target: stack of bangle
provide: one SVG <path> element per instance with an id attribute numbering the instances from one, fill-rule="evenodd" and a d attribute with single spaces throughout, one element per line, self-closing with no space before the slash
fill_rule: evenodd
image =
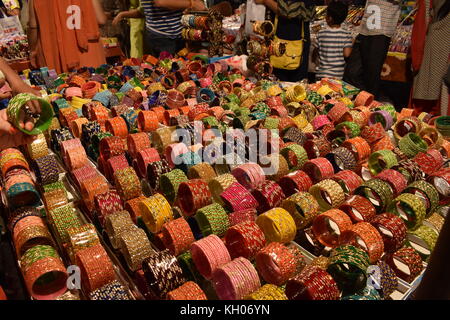
<path id="1" fill-rule="evenodd" d="M 93 291 L 89 295 L 89 299 L 92 300 L 115 300 L 113 301 L 120 300 L 130 300 L 130 297 L 124 286 L 123 286 L 119 281 L 115 280 Z"/>
<path id="2" fill-rule="evenodd" d="M 397 170 L 390 169 L 386 169 L 374 177 L 377 179 L 379 179 L 388 183 L 389 183 L 393 191 L 393 196 L 395 197 L 402 193 L 405 188 L 406 188 L 407 184 L 407 180 L 404 175 L 397 171 Z"/>
<path id="3" fill-rule="evenodd" d="M 109 136 L 100 140 L 99 147 L 99 151 L 103 158 L 106 160 L 113 156 L 119 155 L 125 153 L 126 145 L 126 144 L 125 140 L 124 140 L 119 137 L 113 136 Z"/>
<path id="4" fill-rule="evenodd" d="M 385 260 L 388 265 L 392 268 L 398 277 L 409 283 L 410 283 L 420 274 L 424 267 L 423 268 L 422 260 L 420 256 L 413 248 L 408 247 L 404 247 L 393 253 L 386 256 Z M 398 261 L 406 265 L 408 270 L 402 271 L 397 265 L 394 261 Z"/>
<path id="5" fill-rule="evenodd" d="M 142 191 L 140 182 L 138 177 L 135 171 L 131 166 L 127 168 L 121 169 L 114 172 L 114 178 L 115 184 L 117 188 L 118 193 L 120 194 L 122 199 L 127 200 L 138 197 L 142 195 Z"/>
<path id="6" fill-rule="evenodd" d="M 374 263 L 380 259 L 384 251 L 384 246 L 382 237 L 376 228 L 367 222 L 358 222 L 345 231 L 340 235 L 339 242 L 342 244 L 350 244 L 359 247 L 368 253 L 369 257 L 370 263 Z M 360 244 L 361 240 L 365 245 Z"/>
<path id="7" fill-rule="evenodd" d="M 169 202 L 173 202 L 177 196 L 179 185 L 183 182 L 189 181 L 188 179 L 183 171 L 179 169 L 175 169 L 167 173 L 162 174 L 160 177 L 160 189 Z"/>
<path id="8" fill-rule="evenodd" d="M 155 233 L 159 233 L 162 228 L 164 223 L 173 220 L 173 214 L 170 205 L 164 196 L 160 194 L 155 194 L 154 196 L 147 198 L 140 203 L 141 212 L 143 220 L 147 227 L 150 232 Z"/>
<path id="9" fill-rule="evenodd" d="M 210 235 L 206 237 L 193 243 L 190 250 L 192 255 L 192 260 L 193 260 L 198 271 L 201 275 L 207 279 L 211 279 L 214 271 L 219 267 L 231 261 L 230 255 L 225 245 L 220 238 L 215 235 Z"/>
<path id="10" fill-rule="evenodd" d="M 229 226 L 229 222 L 227 214 L 225 210 L 218 204 L 214 203 L 198 210 L 195 216 L 195 218 L 200 228 L 203 235 L 215 234 L 219 236 L 223 236 L 227 230 Z"/>
<path id="11" fill-rule="evenodd" d="M 307 191 L 311 188 L 313 184 L 311 178 L 304 171 L 298 170 L 286 175 L 279 180 L 279 184 L 281 187 L 285 195 L 289 196 L 297 192 Z"/>
<path id="12" fill-rule="evenodd" d="M 119 245 L 120 250 L 128 266 L 131 271 L 135 271 L 143 267 L 143 261 L 148 257 L 154 253 L 152 247 L 144 230 L 135 226 L 130 228 L 125 232 L 121 233 L 117 240 Z"/>
<path id="13" fill-rule="evenodd" d="M 47 245 L 36 245 L 26 251 L 21 258 L 21 267 L 24 277 L 25 283 L 32 297 L 38 300 L 50 300 L 55 298 L 67 291 L 66 282 L 68 276 L 64 265 L 56 250 L 52 247 Z"/>
<path id="14" fill-rule="evenodd" d="M 151 188 L 155 190 L 155 189 L 159 188 L 160 182 L 160 177 L 164 174 L 168 173 L 172 170 L 171 169 L 167 160 L 163 159 L 158 161 L 148 163 L 147 168 L 147 174 L 146 176 Z"/>
<path id="15" fill-rule="evenodd" d="M 399 140 L 398 145 L 401 151 L 407 155 L 409 157 L 413 157 L 418 154 L 417 153 L 421 152 L 425 152 L 428 148 L 428 146 L 426 143 L 421 137 L 414 133 L 409 133 L 403 137 Z"/>
<path id="16" fill-rule="evenodd" d="M 365 182 L 359 187 L 355 190 L 354 194 L 360 195 L 368 198 L 372 203 L 376 209 L 378 213 L 383 212 L 386 208 L 391 202 L 393 198 L 393 192 L 388 182 L 378 179 L 372 179 L 366 182 Z"/>
<path id="17" fill-rule="evenodd" d="M 230 254 L 231 258 L 243 257 L 247 259 L 253 259 L 257 252 L 263 248 L 266 242 L 265 237 L 263 232 L 255 222 L 251 221 L 247 221 L 235 225 L 229 228 L 226 233 L 225 238 L 225 242 Z"/>
<path id="18" fill-rule="evenodd" d="M 116 156 L 112 157 L 106 161 L 106 166 L 104 169 L 105 176 L 109 179 L 107 180 L 113 180 L 114 174 L 116 171 L 128 168 L 129 164 L 125 154 L 123 154 Z"/>
<path id="19" fill-rule="evenodd" d="M 369 222 L 376 214 L 375 208 L 370 201 L 366 198 L 362 196 L 358 195 L 354 195 L 348 198 L 347 198 L 345 202 L 338 208 L 345 212 L 352 220 L 355 223 L 363 221 Z"/>
<path id="20" fill-rule="evenodd" d="M 338 183 L 346 194 L 352 194 L 356 188 L 360 186 L 363 182 L 362 178 L 357 174 L 353 171 L 349 170 L 342 170 L 344 171 L 340 171 L 334 175 L 330 178 Z"/>
<path id="21" fill-rule="evenodd" d="M 119 248 L 118 240 L 123 232 L 127 232 L 130 228 L 134 227 L 134 223 L 131 219 L 130 215 L 127 211 L 123 210 L 124 211 L 117 211 L 113 213 L 106 216 L 104 226 L 110 240 L 111 244 L 115 249 Z"/>
<path id="22" fill-rule="evenodd" d="M 293 278 L 289 279 L 286 285 L 286 295 L 289 300 L 337 300 L 341 296 L 337 285 L 331 275 L 321 268 L 314 266 L 306 266 L 300 274 Z"/>
<path id="23" fill-rule="evenodd" d="M 282 208 L 274 208 L 258 216 L 256 222 L 263 232 L 268 242 L 281 242 L 286 243 L 293 240 L 295 236 L 297 230 L 295 222 L 289 212 Z"/>
<path id="24" fill-rule="evenodd" d="M 56 182 L 59 178 L 60 169 L 55 157 L 51 155 L 48 155 L 35 160 L 33 164 L 35 175 L 36 173 L 37 182 L 42 185 Z"/>
<path id="25" fill-rule="evenodd" d="M 237 211 L 233 212 L 228 215 L 230 226 L 233 226 L 243 222 L 250 221 L 254 222 L 255 220 L 256 222 L 257 213 L 256 209 L 244 209 L 246 210 Z"/>
<path id="26" fill-rule="evenodd" d="M 258 204 L 256 200 L 249 191 L 245 188 L 238 182 L 234 182 L 220 194 L 220 196 L 224 204 L 232 211 L 240 211 L 240 210 L 256 208 Z"/>
<path id="27" fill-rule="evenodd" d="M 202 289 L 198 286 L 198 284 L 192 281 L 188 281 L 176 289 L 172 290 L 173 291 L 168 292 L 167 297 L 168 300 L 207 300 L 207 298 L 205 294 Z"/>
<path id="28" fill-rule="evenodd" d="M 68 229 L 74 227 L 78 227 L 82 225 L 82 223 L 75 210 L 70 204 L 67 204 L 48 212 L 48 221 L 52 224 L 61 243 L 68 243 L 69 239 L 68 234 Z"/>
<path id="29" fill-rule="evenodd" d="M 177 197 L 181 208 L 186 216 L 190 216 L 194 214 L 197 210 L 211 204 L 211 194 L 208 187 L 208 183 L 202 179 L 193 179 L 183 182 L 179 185 Z"/>
<path id="30" fill-rule="evenodd" d="M 83 288 L 89 293 L 107 284 L 115 279 L 115 272 L 111 261 L 107 253 L 99 243 L 98 245 L 78 251 L 76 255 L 76 261 L 81 270 L 82 275 L 81 279 L 82 279 Z"/>
<path id="31" fill-rule="evenodd" d="M 78 227 L 69 228 L 67 231 L 69 236 L 71 255 L 75 256 L 78 251 L 100 244 L 100 241 L 95 228 L 94 224 L 85 224 Z"/>
<path id="32" fill-rule="evenodd" d="M 239 257 L 218 268 L 214 271 L 212 280 L 216 292 L 220 300 L 242 300 L 244 297 L 258 289 L 261 285 L 259 280 L 258 273 L 250 261 L 242 257 Z"/>
<path id="33" fill-rule="evenodd" d="M 282 202 L 281 207 L 288 211 L 291 215 L 295 222 L 297 230 L 301 230 L 311 224 L 314 219 L 319 213 L 319 205 L 315 198 L 310 194 L 306 192 L 300 192 L 292 195 L 286 199 Z"/>
<path id="34" fill-rule="evenodd" d="M 334 249 L 331 253 L 330 259 L 327 271 L 337 283 L 340 290 L 344 291 L 344 293 L 352 293 L 357 292 L 365 287 L 367 282 L 367 275 L 366 271 L 369 266 L 369 257 L 366 252 L 352 245 L 343 245 Z"/>
<path id="35" fill-rule="evenodd" d="M 44 222 L 41 217 L 35 216 L 27 216 L 18 221 L 14 227 L 13 232 L 13 240 L 17 255 L 20 258 L 28 249 L 37 244 L 41 245 L 45 245 L 54 246 L 52 238 Z"/>
<path id="36" fill-rule="evenodd" d="M 312 230 L 316 239 L 324 246 L 333 247 L 337 247 L 339 237 L 343 232 L 351 227 L 352 223 L 351 219 L 343 211 L 336 209 L 332 209 L 320 214 L 314 219 L 312 226 Z M 333 227 L 331 230 L 331 223 L 333 223 Z"/>
<path id="37" fill-rule="evenodd" d="M 166 222 L 163 226 L 162 230 L 163 236 L 163 242 L 166 248 L 169 249 L 170 253 L 176 256 L 188 250 L 194 241 L 194 237 L 190 227 L 184 218 L 179 218 L 172 221 Z"/>
<path id="38" fill-rule="evenodd" d="M 407 193 L 403 193 L 394 199 L 391 203 L 387 209 L 387 212 L 391 212 L 402 218 L 408 228 L 413 230 L 420 226 L 425 218 L 426 212 L 426 208 L 422 201 L 418 196 L 411 194 Z"/>
<path id="39" fill-rule="evenodd" d="M 257 208 L 258 212 L 261 213 L 267 211 L 272 208 L 278 206 L 285 197 L 285 196 L 281 188 L 277 183 L 273 181 L 267 180 L 261 185 L 252 191 L 253 197 L 257 200 L 259 204 Z"/>
<path id="40" fill-rule="evenodd" d="M 424 261 L 427 261 L 431 254 L 437 242 L 438 234 L 434 229 L 429 227 L 424 224 L 416 229 L 408 232 L 407 239 L 409 246 L 413 247 L 417 251 Z"/>
<path id="41" fill-rule="evenodd" d="M 335 208 L 339 206 L 344 202 L 345 198 L 345 194 L 343 190 L 339 184 L 333 180 L 329 179 L 325 179 L 314 185 L 309 189 L 309 193 L 316 199 L 319 205 L 322 210 L 326 210 L 331 208 Z"/>
<path id="42" fill-rule="evenodd" d="M 414 157 L 414 161 L 418 164 L 421 170 L 427 175 L 431 175 L 436 171 L 443 166 L 444 161 L 442 155 L 438 150 L 434 149 L 430 149 L 426 152 L 420 152 Z"/>
<path id="43" fill-rule="evenodd" d="M 248 189 L 252 189 L 262 185 L 265 180 L 265 176 L 263 171 L 261 167 L 257 164 L 253 163 L 247 163 L 233 169 L 231 173 L 237 180 L 241 185 Z"/>
<path id="44" fill-rule="evenodd" d="M 293 144 L 288 146 L 284 147 L 280 150 L 280 154 L 284 156 L 286 159 L 291 170 L 297 170 L 302 168 L 302 167 L 308 159 L 308 156 L 306 150 L 301 146 L 297 144 Z M 291 158 L 290 154 L 293 154 L 293 158 Z"/>
<path id="45" fill-rule="evenodd" d="M 409 193 L 414 194 L 420 198 L 423 202 L 426 208 L 427 217 L 432 213 L 439 203 L 439 194 L 436 188 L 431 184 L 423 180 L 417 180 L 408 185 L 404 190 L 405 193 Z"/>
<path id="46" fill-rule="evenodd" d="M 421 121 L 415 117 L 407 116 L 409 117 L 404 117 L 398 120 L 394 125 L 393 129 L 395 137 L 399 140 L 403 137 L 404 137 L 409 133 L 414 133 L 418 134 L 421 130 L 422 126 Z"/>
<path id="47" fill-rule="evenodd" d="M 332 164 L 325 158 L 321 158 L 312 159 L 308 161 L 304 164 L 303 169 L 308 175 L 308 176 L 312 178 L 313 183 L 316 183 L 325 179 L 331 178 L 334 174 L 334 169 Z"/>
<path id="48" fill-rule="evenodd" d="M 357 161 L 355 156 L 351 151 L 346 148 L 342 147 L 338 147 L 327 154 L 325 156 L 330 162 L 333 166 L 335 172 L 338 172 L 342 170 L 353 170 L 355 169 L 357 165 Z"/>
<path id="49" fill-rule="evenodd" d="M 260 288 L 246 297 L 245 299 L 248 300 L 288 300 L 284 291 L 282 288 L 271 284 L 265 284 Z"/>
<path id="50" fill-rule="evenodd" d="M 450 194 L 450 168 L 446 167 L 448 168 L 443 168 L 435 172 L 430 176 L 429 180 L 434 186 L 441 196 L 448 197 Z"/>

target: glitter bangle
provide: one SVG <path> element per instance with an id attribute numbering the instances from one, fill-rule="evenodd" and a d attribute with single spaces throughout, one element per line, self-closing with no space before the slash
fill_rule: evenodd
<path id="1" fill-rule="evenodd" d="M 352 223 L 351 219 L 343 211 L 336 209 L 331 209 L 317 216 L 314 220 L 312 226 L 312 230 L 316 239 L 323 245 L 330 247 L 334 247 L 338 245 L 338 235 L 334 232 L 330 231 L 330 222 L 333 222 L 335 226 L 339 229 L 340 234 L 351 227 Z"/>

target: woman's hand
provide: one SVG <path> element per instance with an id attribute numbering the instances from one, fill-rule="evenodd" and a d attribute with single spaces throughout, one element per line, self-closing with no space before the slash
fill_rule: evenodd
<path id="1" fill-rule="evenodd" d="M 7 121 L 7 117 L 6 110 L 0 110 L 0 148 L 1 150 L 12 147 L 16 147 L 22 145 L 28 144 L 34 141 L 36 136 L 27 135 L 13 127 L 13 125 Z"/>
<path id="2" fill-rule="evenodd" d="M 123 16 L 121 11 L 117 16 L 113 19 L 112 24 L 114 26 L 118 25 L 123 20 Z"/>
<path id="3" fill-rule="evenodd" d="M 29 93 L 39 97 L 42 96 L 40 92 L 32 88 L 24 82 L 22 81 L 16 86 L 12 87 L 13 92 L 14 94 L 25 93 Z M 19 123 L 21 127 L 25 129 L 31 131 L 34 127 L 34 122 L 32 117 L 28 114 L 22 111 L 19 116 Z M 31 113 L 37 114 L 41 113 L 41 108 L 40 104 L 37 100 L 33 100 L 27 103 L 27 104 L 30 109 Z"/>

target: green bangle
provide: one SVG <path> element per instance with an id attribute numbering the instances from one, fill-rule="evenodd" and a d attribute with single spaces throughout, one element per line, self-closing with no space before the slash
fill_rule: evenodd
<path id="1" fill-rule="evenodd" d="M 426 152 L 428 148 L 428 146 L 424 140 L 418 135 L 414 133 L 409 133 L 403 137 L 399 140 L 398 145 L 402 152 L 410 158 L 414 157 L 417 153 L 422 152 Z"/>
<path id="2" fill-rule="evenodd" d="M 395 214 L 403 219 L 408 229 L 415 229 L 419 227 L 422 223 L 425 218 L 426 209 L 423 203 L 420 198 L 412 194 L 407 193 L 403 193 L 392 201 L 390 205 L 388 206 L 387 211 Z"/>
<path id="3" fill-rule="evenodd" d="M 57 235 L 59 239 L 62 243 L 67 243 L 69 240 L 69 235 L 67 231 L 69 228 L 76 227 L 81 227 L 82 223 L 73 207 L 69 204 L 68 204 L 61 207 L 54 209 L 50 211 L 48 216 L 49 220 L 55 228 Z"/>
<path id="4" fill-rule="evenodd" d="M 442 117 L 437 118 L 435 122 L 436 124 L 436 128 L 442 135 L 446 137 L 450 137 L 450 116 L 440 116 Z"/>
<path id="5" fill-rule="evenodd" d="M 370 171 L 374 176 L 378 174 L 385 169 L 387 169 L 397 165 L 398 163 L 395 153 L 390 150 L 381 150 L 371 154 L 368 161 L 368 166 Z"/>
<path id="6" fill-rule="evenodd" d="M 37 245 L 27 250 L 23 255 L 21 259 L 21 266 L 22 270 L 26 272 L 26 271 L 31 265 L 40 260 L 49 257 L 57 258 L 58 259 L 60 258 L 57 252 L 52 246 L 46 245 Z"/>
<path id="7" fill-rule="evenodd" d="M 67 193 L 66 189 L 62 181 L 59 181 L 49 184 L 43 186 L 44 192 L 48 192 L 60 189 L 64 190 Z"/>
<path id="8" fill-rule="evenodd" d="M 281 155 L 284 156 L 288 163 L 290 169 L 294 170 L 298 170 L 301 169 L 308 159 L 307 153 L 305 149 L 301 146 L 297 144 L 292 144 L 281 149 L 280 152 Z M 291 162 L 289 155 L 290 152 L 294 152 L 297 162 L 296 164 Z"/>
<path id="9" fill-rule="evenodd" d="M 421 256 L 423 260 L 427 260 L 434 248 L 437 241 L 438 235 L 436 231 L 429 227 L 424 225 L 422 225 L 415 230 L 408 232 L 407 237 L 410 246 L 414 248 Z M 412 240 L 418 240 L 417 243 L 422 246 L 429 250 L 429 253 L 425 253 L 421 251 L 416 249 L 413 245 L 411 245 Z"/>
<path id="10" fill-rule="evenodd" d="M 177 260 L 186 278 L 191 281 L 198 282 L 202 277 L 197 270 L 194 264 L 191 253 L 188 251 L 177 257 Z"/>
<path id="11" fill-rule="evenodd" d="M 178 169 L 173 170 L 160 176 L 160 188 L 163 194 L 169 202 L 173 202 L 176 198 L 179 186 L 183 182 L 189 181 L 186 175 L 182 170 Z"/>
<path id="12" fill-rule="evenodd" d="M 379 213 L 384 211 L 387 206 L 392 202 L 393 196 L 393 191 L 388 183 L 379 179 L 372 179 L 359 186 L 356 190 L 355 188 L 354 194 L 360 195 L 369 199 Z M 374 199 L 373 195 L 374 196 L 379 199 Z"/>
<path id="13" fill-rule="evenodd" d="M 394 123 L 397 121 L 397 114 L 396 110 L 394 106 L 390 104 L 386 104 L 381 106 L 380 106 L 374 109 L 375 111 L 382 110 L 386 111 L 387 112 L 391 115 L 392 118 Z"/>
<path id="14" fill-rule="evenodd" d="M 27 93 L 20 93 L 11 99 L 8 106 L 6 111 L 8 119 L 16 128 L 25 133 L 29 135 L 37 135 L 45 131 L 50 127 L 54 113 L 52 107 L 46 100 L 31 94 Z M 34 128 L 30 131 L 25 129 L 21 127 L 19 123 L 20 117 L 20 113 L 23 106 L 28 102 L 33 100 L 37 100 L 41 106 L 41 111 L 40 116 L 34 125 Z"/>
<path id="15" fill-rule="evenodd" d="M 351 135 L 350 134 L 350 138 L 353 138 L 360 135 L 360 127 L 355 122 L 347 121 L 346 121 L 339 124 L 335 127 L 336 130 L 340 130 L 345 127 L 346 128 L 350 131 Z"/>
<path id="16" fill-rule="evenodd" d="M 433 213 L 435 208 L 439 205 L 439 194 L 436 188 L 431 184 L 423 180 L 419 180 L 413 182 L 404 189 L 403 193 L 410 193 L 414 194 L 417 190 L 427 198 L 427 206 L 426 204 L 427 212 L 427 217 Z"/>
<path id="17" fill-rule="evenodd" d="M 195 218 L 201 230 L 203 236 L 205 237 L 209 235 L 214 234 L 218 236 L 223 236 L 229 227 L 229 221 L 228 216 L 226 212 L 223 207 L 216 203 L 214 203 L 198 210 L 195 216 Z"/>
<path id="18" fill-rule="evenodd" d="M 264 128 L 269 129 L 277 129 L 279 124 L 279 118 L 274 118 L 268 117 L 270 118 L 266 118 L 264 122 Z"/>
<path id="19" fill-rule="evenodd" d="M 236 94 L 232 93 L 231 93 L 227 95 L 223 98 L 230 103 L 233 103 L 238 105 L 240 104 L 240 100 L 238 96 Z"/>

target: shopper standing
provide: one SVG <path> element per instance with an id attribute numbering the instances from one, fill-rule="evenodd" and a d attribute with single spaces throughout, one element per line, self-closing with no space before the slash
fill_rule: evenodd
<path id="1" fill-rule="evenodd" d="M 122 15 L 114 20 L 115 25 L 125 18 L 145 18 L 144 47 L 144 52 L 158 58 L 160 53 L 166 51 L 174 55 L 184 47 L 184 42 L 181 36 L 182 25 L 181 24 L 181 17 L 184 9 L 191 9 L 197 11 L 204 11 L 206 8 L 202 0 L 140 0 L 140 8 L 122 13 Z"/>
<path id="2" fill-rule="evenodd" d="M 301 61 L 299 67 L 293 70 L 274 68 L 273 72 L 280 81 L 296 82 L 300 81 L 308 76 L 308 62 L 310 46 L 310 32 L 309 23 L 313 18 L 315 11 L 314 0 L 255 0 L 255 3 L 259 4 L 263 4 L 278 16 L 278 21 L 277 25 L 276 36 L 280 39 L 291 41 L 303 39 L 303 50 L 297 54 L 301 54 Z"/>
<path id="3" fill-rule="evenodd" d="M 342 79 L 344 73 L 345 63 L 345 59 L 350 56 L 352 48 L 352 39 L 351 34 L 348 30 L 344 30 L 341 25 L 346 19 L 348 12 L 348 6 L 342 2 L 338 1 L 333 1 L 328 4 L 326 19 L 327 27 L 322 29 L 318 32 L 317 39 L 312 46 L 316 48 L 313 52 L 319 56 L 319 65 L 316 74 L 316 79 L 318 80 L 325 77 L 329 78 Z"/>
<path id="4" fill-rule="evenodd" d="M 373 94 L 378 98 L 381 80 L 381 71 L 386 58 L 392 37 L 395 33 L 400 13 L 400 4 L 401 0 L 367 0 L 364 15 L 361 24 L 359 33 L 354 44 L 352 53 L 346 67 L 344 76 L 344 80 L 360 88 Z"/>

